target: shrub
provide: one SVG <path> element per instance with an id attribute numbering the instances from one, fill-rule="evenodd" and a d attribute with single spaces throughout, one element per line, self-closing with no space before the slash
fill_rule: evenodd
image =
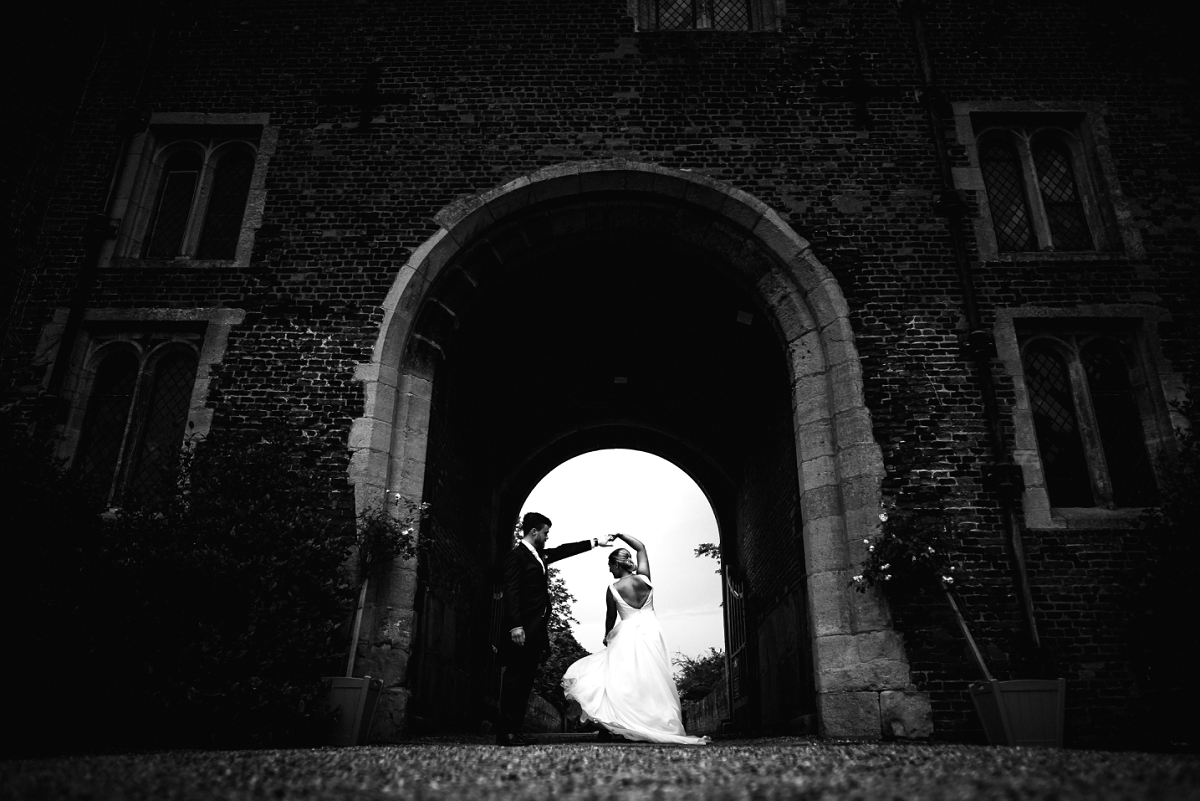
<path id="1" fill-rule="evenodd" d="M 863 539 L 868 552 L 860 574 L 853 577 L 851 586 L 862 593 L 868 588 L 880 585 L 890 594 L 922 595 L 954 584 L 961 579 L 961 566 L 950 558 L 954 520 L 939 507 L 928 508 L 896 509 L 881 512 L 882 532 L 875 540 Z"/>
<path id="2" fill-rule="evenodd" d="M 318 709 L 325 695 L 319 676 L 341 673 L 346 651 L 345 627 L 358 586 L 348 560 L 357 545 L 383 559 L 413 548 L 412 526 L 401 524 L 391 527 L 373 510 L 358 529 L 352 512 L 334 507 L 336 492 L 295 437 L 277 434 L 214 437 L 185 452 L 172 491 L 156 506 L 108 511 L 105 524 L 74 482 L 26 441 L 19 475 L 8 461 L 7 541 L 17 544 L 24 577 L 8 589 L 10 617 L 30 616 L 26 642 L 38 685 L 54 687 L 49 707 L 32 705 L 22 713 L 38 721 L 40 750 L 178 746 L 230 747 L 311 742 L 318 733 Z"/>
<path id="3" fill-rule="evenodd" d="M 725 682 L 725 657 L 724 652 L 715 648 L 710 648 L 708 653 L 692 658 L 681 654 L 672 659 L 677 668 L 675 679 L 681 700 L 686 702 L 700 700 L 715 690 Z"/>

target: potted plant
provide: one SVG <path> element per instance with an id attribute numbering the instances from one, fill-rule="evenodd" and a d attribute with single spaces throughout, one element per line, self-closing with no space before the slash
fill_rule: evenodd
<path id="1" fill-rule="evenodd" d="M 370 577 L 377 567 L 398 557 L 406 559 L 416 556 L 418 540 L 416 532 L 427 504 L 414 502 L 395 492 L 388 496 L 388 503 L 370 507 L 359 515 L 356 531 L 355 554 L 352 564 L 358 590 L 356 606 L 351 621 L 348 651 L 344 676 L 323 677 L 330 685 L 327 707 L 332 711 L 334 723 L 326 744 L 342 746 L 366 744 L 370 732 L 382 687 L 382 680 L 368 676 L 354 677 L 354 668 L 365 603 Z"/>
<path id="2" fill-rule="evenodd" d="M 990 744 L 1061 746 L 1065 703 L 1065 679 L 1033 679 L 998 681 L 994 676 L 972 634 L 955 591 L 963 576 L 962 566 L 951 558 L 953 518 L 940 508 L 898 509 L 884 507 L 880 514 L 881 532 L 877 538 L 864 540 L 868 552 L 861 574 L 853 577 L 851 586 L 862 593 L 877 586 L 890 596 L 939 592 L 944 596 L 967 643 L 969 652 L 985 680 L 970 684 L 969 690 Z"/>

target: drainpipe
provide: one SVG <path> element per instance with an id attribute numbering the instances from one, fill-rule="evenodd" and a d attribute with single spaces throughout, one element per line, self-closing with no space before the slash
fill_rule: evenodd
<path id="1" fill-rule="evenodd" d="M 942 113 L 947 103 L 936 79 L 921 10 L 921 0 L 897 0 L 897 7 L 910 18 L 921 80 L 920 96 L 934 146 L 941 185 L 934 207 L 935 215 L 947 218 L 956 269 L 963 297 L 963 311 L 968 328 L 963 344 L 963 351 L 973 362 L 984 405 L 993 462 L 985 467 L 984 476 L 996 489 L 1008 535 L 1017 583 L 1029 636 L 1036 647 L 1041 646 L 1029 584 L 1020 527 L 1015 506 L 1022 482 L 1018 466 L 1013 463 L 1004 436 L 991 363 L 996 354 L 994 339 L 990 331 L 983 326 L 977 305 L 970 260 L 963 231 L 966 206 L 964 198 L 954 185 L 953 175 L 943 131 Z"/>
<path id="2" fill-rule="evenodd" d="M 84 224 L 83 237 L 85 252 L 69 302 L 68 313 L 43 399 L 43 409 L 38 421 L 40 433 L 47 434 L 58 424 L 64 421 L 67 407 L 61 394 L 101 264 L 105 257 L 106 245 L 117 238 L 120 221 L 112 218 L 113 207 L 119 182 L 128 160 L 129 151 L 135 136 L 145 130 L 149 119 L 148 113 L 130 107 L 124 111 L 117 125 L 122 140 L 111 169 L 109 184 L 99 211 L 89 214 Z"/>

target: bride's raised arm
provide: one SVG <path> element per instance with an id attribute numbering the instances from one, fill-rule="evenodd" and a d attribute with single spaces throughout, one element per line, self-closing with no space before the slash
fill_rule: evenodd
<path id="1" fill-rule="evenodd" d="M 647 551 L 645 545 L 639 540 L 627 534 L 619 533 L 615 535 L 623 540 L 636 552 L 637 558 L 637 565 L 636 574 L 644 575 L 647 578 L 651 578 L 650 570 Z"/>

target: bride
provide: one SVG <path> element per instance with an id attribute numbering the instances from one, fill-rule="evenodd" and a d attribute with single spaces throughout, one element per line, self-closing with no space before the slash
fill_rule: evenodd
<path id="1" fill-rule="evenodd" d="M 637 552 L 636 564 L 627 549 L 619 548 L 609 555 L 609 569 L 616 581 L 608 587 L 605 649 L 577 661 L 568 668 L 562 680 L 566 698 L 580 703 L 583 721 L 593 720 L 611 733 L 631 740 L 661 743 L 703 745 L 708 739 L 684 734 L 678 690 L 672 676 L 665 639 L 654 611 L 653 591 L 646 548 L 639 540 L 624 534 L 616 534 Z"/>

